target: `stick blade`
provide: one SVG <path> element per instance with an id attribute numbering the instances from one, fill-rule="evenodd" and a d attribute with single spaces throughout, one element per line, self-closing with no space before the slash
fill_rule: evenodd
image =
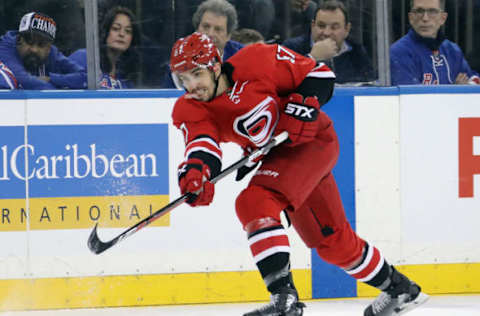
<path id="1" fill-rule="evenodd" d="M 98 236 L 97 231 L 97 229 L 98 223 L 96 223 L 93 229 L 90 234 L 89 238 L 88 239 L 88 248 L 95 254 L 99 254 L 111 247 L 113 243 L 111 241 L 106 243 L 101 241 Z"/>

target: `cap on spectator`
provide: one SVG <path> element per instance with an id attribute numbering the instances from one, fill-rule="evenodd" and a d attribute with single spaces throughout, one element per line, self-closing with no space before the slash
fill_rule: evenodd
<path id="1" fill-rule="evenodd" d="M 38 12 L 31 12 L 24 15 L 20 21 L 19 30 L 20 33 L 30 31 L 42 35 L 46 37 L 52 41 L 55 39 L 56 31 L 56 24 L 54 20 L 48 16 L 42 13 Z"/>

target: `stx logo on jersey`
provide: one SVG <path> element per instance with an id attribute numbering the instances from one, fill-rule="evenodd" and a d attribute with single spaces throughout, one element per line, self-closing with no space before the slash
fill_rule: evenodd
<path id="1" fill-rule="evenodd" d="M 318 111 L 314 107 L 303 105 L 292 103 L 288 103 L 286 106 L 284 113 L 294 117 L 297 119 L 308 122 L 315 121 L 318 115 Z"/>
<path id="2" fill-rule="evenodd" d="M 459 118 L 459 197 L 462 198 L 474 197 L 474 175 L 480 175 L 480 118 Z"/>

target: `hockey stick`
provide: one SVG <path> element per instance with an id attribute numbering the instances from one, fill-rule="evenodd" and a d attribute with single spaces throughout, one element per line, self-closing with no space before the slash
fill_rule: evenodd
<path id="1" fill-rule="evenodd" d="M 169 212 L 187 200 L 192 193 L 186 193 L 154 213 L 132 226 L 109 241 L 104 242 L 99 239 L 97 232 L 98 223 L 96 223 L 88 239 L 88 248 L 95 254 L 99 254 L 110 248 L 127 237 L 133 234 L 151 223 Z M 231 165 L 222 171 L 210 181 L 213 183 L 217 182 L 246 164 L 246 163 L 255 159 L 262 155 L 266 154 L 270 149 L 283 142 L 288 138 L 288 132 L 284 131 L 270 140 L 270 142 L 263 147 L 257 149 L 249 155 L 244 157 Z"/>

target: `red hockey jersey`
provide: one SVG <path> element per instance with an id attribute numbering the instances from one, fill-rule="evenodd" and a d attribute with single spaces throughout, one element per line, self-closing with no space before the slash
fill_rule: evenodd
<path id="1" fill-rule="evenodd" d="M 331 78 L 335 77 L 331 70 L 323 64 L 316 67 L 314 60 L 295 53 L 279 45 L 253 44 L 244 48 L 226 61 L 234 67 L 230 79 L 234 86 L 221 95 L 208 102 L 180 97 L 176 102 L 172 116 L 174 125 L 183 132 L 186 146 L 185 159 L 192 158 L 192 154 L 212 165 L 212 159 L 221 162 L 222 153 L 219 144 L 223 142 L 234 142 L 243 147 L 260 147 L 266 144 L 272 136 L 282 131 L 274 131 L 278 121 L 279 115 L 286 103 L 286 97 L 296 89 L 306 77 Z"/>

